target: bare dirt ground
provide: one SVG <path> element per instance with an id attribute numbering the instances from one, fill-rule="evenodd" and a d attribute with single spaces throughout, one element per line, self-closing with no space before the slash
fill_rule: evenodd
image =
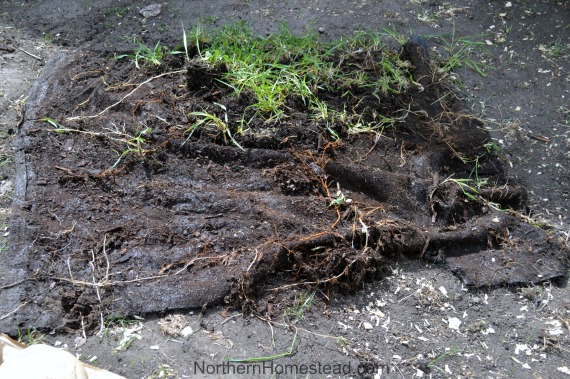
<path id="1" fill-rule="evenodd" d="M 238 309 L 222 307 L 204 310 L 182 305 L 186 310 L 168 315 L 155 312 L 143 322 L 134 318 L 102 321 L 99 336 L 82 333 L 81 319 L 68 320 L 77 333 L 29 333 L 27 339 L 66 344 L 83 359 L 131 378 L 158 377 L 240 377 L 238 370 L 262 370 L 244 377 L 327 377 L 359 377 L 358 372 L 372 368 L 383 377 L 508 377 L 551 378 L 570 375 L 568 360 L 569 309 L 567 279 L 528 286 L 468 289 L 446 267 L 402 259 L 390 263 L 381 280 L 369 282 L 350 296 L 318 291 L 310 303 L 305 288 L 292 291 L 286 307 L 244 319 Z M 501 165 L 507 169 L 507 177 L 522 184 L 529 193 L 528 209 L 522 211 L 548 231 L 551 240 L 563 242 L 568 240 L 568 150 L 569 28 L 570 12 L 568 2 L 501 2 L 467 1 L 450 3 L 392 2 L 342 4 L 322 1 L 306 2 L 172 2 L 162 5 L 161 14 L 145 19 L 138 11 L 151 2 L 81 2 L 71 5 L 64 1 L 1 3 L 3 29 L 0 36 L 2 109 L 2 199 L 4 223 L 8 224 L 12 194 L 16 181 L 11 148 L 12 137 L 20 127 L 23 106 L 31 84 L 55 52 L 81 50 L 124 51 L 131 48 L 134 35 L 153 45 L 158 39 L 167 44 L 180 43 L 181 21 L 190 26 L 199 22 L 214 27 L 232 21 L 247 19 L 260 34 L 275 32 L 280 22 L 286 22 L 295 33 L 318 29 L 324 38 L 340 37 L 356 30 L 380 29 L 390 24 L 402 31 L 426 36 L 431 56 L 445 55 L 445 42 L 460 36 L 478 36 L 486 45 L 470 58 L 484 65 L 485 77 L 466 67 L 456 70 L 454 82 L 475 114 L 479 114 L 502 151 Z M 240 359 L 281 355 L 270 361 L 228 364 L 227 358 Z M 301 364 L 321 364 L 317 371 L 280 373 L 284 369 L 301 369 Z M 56 178 L 53 173 L 39 172 L 45 185 Z M 144 309 L 144 286 L 134 298 Z M 22 330 L 25 335 L 35 325 L 28 320 Z M 11 309 L 3 308 L 2 320 L 9 320 Z M 45 263 L 38 261 L 30 266 L 40 270 Z M 3 285 L 13 282 L 3 273 Z M 19 231 L 7 229 L 4 238 Z"/>

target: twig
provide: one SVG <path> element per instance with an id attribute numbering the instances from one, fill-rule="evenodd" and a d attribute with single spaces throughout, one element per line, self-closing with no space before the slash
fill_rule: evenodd
<path id="1" fill-rule="evenodd" d="M 183 272 L 191 265 L 196 261 L 200 260 L 213 259 L 219 259 L 225 257 L 226 255 L 216 257 L 201 257 L 195 258 L 190 261 L 183 267 L 179 270 L 172 274 L 158 275 L 141 278 L 134 279 L 130 280 L 118 281 L 109 281 L 107 278 L 106 280 L 94 283 L 86 281 L 73 279 L 73 276 L 71 272 L 70 264 L 68 258 L 67 264 L 71 279 L 66 278 L 62 277 L 50 277 L 51 279 L 68 282 L 75 285 L 79 285 L 90 286 L 99 288 L 112 286 L 139 282 L 158 279 L 169 277 L 176 276 Z M 106 276 L 109 276 L 108 272 Z"/>
<path id="2" fill-rule="evenodd" d="M 2 320 L 8 317 L 12 314 L 18 311 L 19 309 L 28 304 L 27 300 L 26 302 L 22 303 L 22 304 L 12 311 L 6 314 L 1 317 L 0 316 L 0 320 Z"/>
<path id="3" fill-rule="evenodd" d="M 20 51 L 38 60 L 42 61 L 44 60 L 40 57 L 30 53 L 20 48 L 16 48 Z"/>
<path id="4" fill-rule="evenodd" d="M 14 287 L 27 281 L 32 280 L 34 279 L 32 278 L 27 278 L 16 282 L 0 287 L 0 290 L 2 290 Z"/>
<path id="5" fill-rule="evenodd" d="M 567 353 L 570 353 L 570 350 L 566 349 L 561 346 L 555 344 L 547 340 L 546 343 L 547 344 L 559 349 Z"/>
<path id="6" fill-rule="evenodd" d="M 392 365 L 397 369 L 401 376 L 405 379 L 405 377 L 401 370 L 400 369 L 400 368 L 395 364 Z"/>
<path id="7" fill-rule="evenodd" d="M 565 325 L 567 329 L 569 334 L 570 334 L 570 323 L 565 319 L 558 315 L 557 318 Z"/>
<path id="8" fill-rule="evenodd" d="M 347 273 L 343 270 L 341 273 L 337 275 L 324 280 L 315 281 L 309 282 L 294 283 L 274 288 L 268 289 L 268 291 L 277 291 L 294 287 L 299 286 L 311 285 L 327 283 L 333 281 L 335 281 Z"/>
<path id="9" fill-rule="evenodd" d="M 208 219 L 219 218 L 225 216 L 221 213 L 214 215 L 212 215 L 204 216 L 204 219 Z"/>
<path id="10" fill-rule="evenodd" d="M 268 320 L 267 323 L 269 327 L 270 327 L 272 339 L 272 347 L 274 348 L 276 347 L 274 335 L 274 330 L 272 325 Z"/>
<path id="11" fill-rule="evenodd" d="M 109 273 L 110 265 L 108 257 L 106 251 L 106 233 L 104 236 L 103 249 L 103 253 L 106 260 L 106 269 L 105 280 L 107 281 L 109 277 Z"/>
<path id="12" fill-rule="evenodd" d="M 242 315 L 243 314 L 239 313 L 234 315 L 233 315 L 226 318 L 224 320 L 222 323 L 222 325 L 223 325 L 229 321 L 233 319 Z"/>
<path id="13" fill-rule="evenodd" d="M 75 121 L 83 119 L 90 119 L 99 117 L 114 107 L 120 104 L 128 97 L 135 93 L 139 88 L 155 79 L 165 76 L 177 74 L 185 72 L 187 70 L 176 70 L 178 71 L 167 72 L 150 78 L 139 84 L 130 92 L 121 98 L 120 100 L 104 109 L 96 115 L 84 116 L 78 116 L 67 118 L 67 121 Z"/>
<path id="14" fill-rule="evenodd" d="M 257 263 L 259 253 L 257 249 L 256 248 L 256 253 L 253 260 L 252 261 L 248 267 L 246 271 L 247 272 L 249 272 L 251 268 L 254 264 L 256 261 Z"/>
<path id="15" fill-rule="evenodd" d="M 535 140 L 545 143 L 549 143 L 552 141 L 547 137 L 539 135 L 529 134 L 528 133 L 528 137 Z"/>
<path id="16" fill-rule="evenodd" d="M 73 282 L 74 280 L 71 269 L 70 264 L 70 258 L 68 258 L 67 261 L 67 265 L 70 277 L 71 278 L 70 281 Z"/>
<path id="17" fill-rule="evenodd" d="M 295 330 L 301 331 L 313 335 L 323 338 L 337 340 L 340 338 L 345 338 L 343 337 L 339 337 L 332 335 L 323 334 L 312 331 L 298 326 L 294 326 Z M 254 317 L 258 318 L 260 320 L 268 323 L 269 325 L 273 325 L 282 327 L 288 329 L 292 326 L 291 325 L 274 321 L 261 316 L 258 314 L 254 314 Z"/>

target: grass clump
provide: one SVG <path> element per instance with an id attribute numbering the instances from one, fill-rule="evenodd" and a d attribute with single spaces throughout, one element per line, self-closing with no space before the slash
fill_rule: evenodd
<path id="1" fill-rule="evenodd" d="M 565 43 L 559 38 L 554 41 L 549 43 L 540 44 L 538 48 L 542 53 L 544 57 L 552 59 L 562 58 L 566 56 L 569 50 L 570 44 Z"/>
<path id="2" fill-rule="evenodd" d="M 296 293 L 295 300 L 293 305 L 287 308 L 285 312 L 285 316 L 291 323 L 295 324 L 301 320 L 304 319 L 305 315 L 310 309 L 315 295 L 315 291 L 302 291 L 297 295 Z"/>
<path id="3" fill-rule="evenodd" d="M 132 54 L 125 54 L 116 56 L 116 59 L 130 58 L 135 65 L 137 69 L 156 67 L 161 65 L 165 56 L 173 54 L 180 54 L 180 52 L 175 50 L 171 50 L 159 41 L 153 46 L 146 45 L 139 40 L 134 40 L 138 47 L 137 47 Z"/>
<path id="4" fill-rule="evenodd" d="M 390 35 L 386 33 L 360 33 L 351 38 L 324 43 L 315 33 L 295 35 L 286 27 L 282 25 L 277 32 L 267 37 L 256 36 L 244 22 L 225 26 L 216 32 L 209 33 L 198 27 L 188 33 L 184 32 L 184 49 L 188 59 L 210 67 L 214 70 L 223 66 L 223 73 L 218 81 L 232 89 L 237 96 L 247 94 L 253 99 L 249 107 L 256 116 L 264 120 L 280 120 L 288 117 L 293 104 L 301 104 L 317 123 L 322 123 L 327 127 L 334 123 L 350 128 L 360 123 L 362 116 L 354 109 L 341 108 L 327 99 L 327 94 L 342 98 L 347 102 L 354 92 L 368 91 L 380 101 L 385 95 L 402 93 L 412 85 L 407 62 L 400 60 L 398 54 L 390 51 L 381 42 L 381 37 Z M 379 128 L 384 126 L 384 121 L 378 122 Z"/>
<path id="5" fill-rule="evenodd" d="M 401 45 L 407 40 L 406 36 L 392 28 L 386 28 L 379 32 L 360 32 L 350 37 L 332 41 L 323 41 L 316 32 L 294 35 L 284 24 L 274 33 L 265 37 L 257 35 L 245 22 L 238 22 L 210 31 L 198 26 L 188 31 L 183 28 L 183 44 L 177 49 L 171 50 L 159 42 L 152 47 L 135 40 L 138 46 L 132 54 L 117 56 L 130 58 L 137 68 L 150 68 L 160 65 L 167 54 L 184 54 L 188 65 L 188 91 L 210 90 L 214 86 L 228 88 L 239 101 L 246 98 L 246 108 L 237 113 L 229 104 L 200 105 L 187 114 L 192 124 L 183 131 L 189 140 L 198 130 L 214 131 L 218 139 L 241 148 L 237 137 L 252 129 L 251 125 L 280 122 L 294 117 L 295 113 L 302 112 L 310 117 L 312 126 L 326 130 L 335 141 L 346 134 L 373 133 L 380 135 L 385 129 L 403 121 L 409 115 L 409 100 L 403 99 L 411 87 L 423 88 L 412 78 L 410 62 L 401 58 L 399 52 L 388 48 L 384 41 L 395 41 Z M 460 67 L 467 67 L 484 76 L 483 66 L 472 59 L 473 53 L 485 43 L 473 37 L 458 37 L 454 30 L 450 37 L 439 36 L 447 55 L 440 63 L 438 73 L 445 77 Z M 129 149 L 127 153 L 141 152 L 145 139 L 128 139 Z"/>
<path id="6" fill-rule="evenodd" d="M 454 25 L 450 36 L 440 35 L 438 37 L 445 51 L 447 56 L 443 57 L 442 64 L 439 70 L 443 75 L 447 75 L 462 67 L 466 67 L 470 69 L 483 77 L 487 76 L 483 69 L 490 67 L 478 62 L 471 57 L 477 52 L 486 46 L 486 42 L 482 41 L 483 35 L 467 36 L 459 36 L 456 34 L 455 25 Z"/>
<path id="7" fill-rule="evenodd" d="M 45 338 L 45 334 L 39 331 L 34 328 L 27 328 L 26 331 L 23 331 L 18 328 L 17 341 L 29 345 L 39 344 L 43 343 Z"/>

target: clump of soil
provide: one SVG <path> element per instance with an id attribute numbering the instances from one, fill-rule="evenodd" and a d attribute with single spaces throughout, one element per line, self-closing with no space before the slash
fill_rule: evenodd
<path id="1" fill-rule="evenodd" d="M 448 265 L 467 285 L 480 286 L 536 282 L 565 274 L 566 248 L 516 215 L 525 208 L 526 190 L 505 177 L 500 156 L 494 150 L 482 121 L 468 113 L 446 84 L 439 81 L 420 39 L 404 45 L 400 55 L 413 85 L 401 92 L 378 92 L 355 85 L 348 90 L 327 88 L 318 92 L 318 99 L 337 112 L 347 109 L 361 116 L 360 125 L 370 125 L 382 117 L 394 120 L 390 125 L 361 134 L 336 119 L 332 123 L 309 116 L 307 104 L 298 98 L 287 99 L 285 115 L 263 118 L 252 107 L 255 97 L 246 91 L 238 94 L 224 82 L 228 67 L 210 67 L 193 59 L 187 66 L 182 56 L 174 57 L 157 71 L 136 71 L 128 60 L 114 60 L 106 54 L 86 52 L 60 55 L 37 83 L 30 96 L 25 121 L 17 139 L 19 179 L 10 245 L 14 259 L 2 264 L 14 266 L 13 286 L 2 291 L 2 302 L 15 308 L 24 300 L 27 304 L 2 321 L 6 331 L 18 324 L 67 329 L 97 324 L 101 314 L 141 314 L 223 303 L 273 314 L 288 290 L 297 286 L 345 290 L 359 289 L 363 281 L 381 277 L 387 260 L 402 254 Z M 365 66 L 378 57 L 354 54 L 347 64 Z"/>

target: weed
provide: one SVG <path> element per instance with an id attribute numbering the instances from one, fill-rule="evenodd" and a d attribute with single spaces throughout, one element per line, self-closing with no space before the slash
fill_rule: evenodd
<path id="1" fill-rule="evenodd" d="M 105 132 L 97 132 L 68 128 L 64 126 L 57 121 L 49 117 L 45 117 L 40 120 L 48 123 L 54 127 L 53 131 L 57 133 L 66 133 L 70 132 L 79 133 L 102 137 L 105 137 L 114 142 L 118 143 L 123 146 L 121 150 L 114 150 L 120 156 L 112 166 L 114 168 L 127 156 L 134 153 L 142 157 L 152 150 L 144 148 L 148 142 L 147 139 L 152 135 L 152 130 L 149 126 L 141 130 L 136 130 L 133 135 L 126 131 L 124 124 L 121 129 L 113 124 L 115 128 L 114 129 L 104 128 Z"/>
<path id="2" fill-rule="evenodd" d="M 133 61 L 137 69 L 146 68 L 154 66 L 159 66 L 162 62 L 165 55 L 176 54 L 180 54 L 180 52 L 174 50 L 172 51 L 158 41 L 154 47 L 148 46 L 136 39 L 135 42 L 139 47 L 131 54 L 127 54 L 119 55 L 115 57 L 116 59 L 129 58 Z"/>
<path id="3" fill-rule="evenodd" d="M 285 312 L 285 316 L 294 324 L 303 319 L 306 312 L 310 310 L 311 305 L 315 295 L 315 291 L 306 291 L 308 292 L 301 291 L 298 296 L 298 298 L 296 294 L 294 303 L 291 307 L 287 308 Z"/>
<path id="4" fill-rule="evenodd" d="M 444 369 L 437 365 L 437 363 L 447 357 L 452 356 L 460 352 L 461 352 L 461 350 L 456 348 L 454 345 L 453 347 L 448 350 L 442 354 L 436 357 L 427 364 L 427 367 L 431 369 L 433 368 L 434 369 L 445 375 L 447 373 Z"/>
<path id="5" fill-rule="evenodd" d="M 384 28 L 381 34 L 384 35 L 388 36 L 394 40 L 400 45 L 402 45 L 406 43 L 407 39 L 406 35 L 403 34 L 398 31 L 397 30 L 392 24 L 389 28 Z"/>
<path id="6" fill-rule="evenodd" d="M 43 343 L 46 335 L 36 330 L 36 328 L 27 328 L 25 333 L 21 333 L 23 332 L 18 328 L 17 339 L 18 342 L 24 343 L 28 345 L 40 344 Z"/>
<path id="7" fill-rule="evenodd" d="M 200 129 L 213 131 L 215 137 L 241 148 L 236 138 L 252 125 L 288 119 L 296 104 L 302 103 L 311 115 L 315 127 L 324 129 L 336 140 L 340 138 L 340 132 L 382 134 L 387 127 L 393 127 L 408 116 L 409 110 L 401 116 L 379 114 L 373 105 L 360 105 L 364 92 L 382 103 L 386 98 L 401 94 L 416 85 L 409 70 L 410 62 L 401 60 L 399 54 L 386 48 L 382 41 L 387 37 L 403 44 L 407 38 L 393 27 L 384 29 L 380 32 L 360 32 L 349 38 L 328 42 L 322 41 L 315 32 L 296 36 L 283 24 L 276 33 L 265 37 L 255 35 L 251 28 L 243 22 L 225 25 L 215 31 L 207 31 L 199 26 L 187 31 L 182 24 L 183 47 L 172 51 L 158 42 L 151 48 L 136 39 L 137 48 L 130 54 L 117 56 L 117 59 L 129 57 L 138 69 L 160 65 L 166 54 L 184 54 L 187 62 L 220 73 L 215 80 L 230 89 L 236 97 L 244 94 L 251 102 L 243 114 L 231 119 L 225 105 L 215 104 L 219 109 L 204 109 L 186 114 L 196 121 L 183 131 L 187 141 Z M 479 43 L 468 38 L 457 38 L 454 28 L 450 41 L 441 36 L 449 56 L 440 71 L 447 73 L 462 65 L 474 68 L 483 75 L 479 65 L 469 57 Z M 119 157 L 115 166 L 126 156 L 133 153 L 142 156 L 148 151 L 147 129 L 133 134 L 117 128 L 100 134 L 127 146 L 117 151 Z M 73 131 L 47 119 L 58 131 Z M 345 99 L 344 104 L 329 99 Z"/>
<path id="8" fill-rule="evenodd" d="M 231 140 L 234 145 L 243 150 L 243 149 L 234 138 L 228 124 L 228 118 L 227 109 L 225 105 L 217 103 L 213 103 L 223 110 L 223 119 L 221 119 L 215 115 L 206 111 L 191 112 L 189 115 L 197 118 L 197 121 L 188 128 L 185 132 L 188 136 L 186 142 L 198 128 L 202 126 L 207 127 L 211 127 L 213 126 L 217 133 L 217 135 L 221 135 L 227 145 L 227 137 Z"/>
<path id="9" fill-rule="evenodd" d="M 524 342 L 525 342 L 525 344 L 531 343 L 536 337 L 538 331 L 538 327 L 537 326 L 533 326 L 526 338 Z"/>
<path id="10" fill-rule="evenodd" d="M 99 338 L 114 336 L 122 333 L 122 337 L 119 341 L 115 351 L 127 350 L 135 340 L 143 338 L 139 333 L 142 328 L 141 320 L 137 319 L 131 319 L 110 315 L 104 321 L 98 334 Z"/>
<path id="11" fill-rule="evenodd" d="M 508 210 L 501 208 L 500 204 L 492 202 L 486 199 L 479 194 L 480 190 L 488 185 L 488 180 L 483 178 L 477 178 L 473 179 L 469 178 L 457 179 L 452 178 L 448 178 L 441 183 L 443 184 L 449 182 L 456 184 L 461 190 L 463 194 L 468 200 L 482 204 L 483 204 L 494 210 L 503 212 Z"/>
<path id="12" fill-rule="evenodd" d="M 218 22 L 219 21 L 219 17 L 212 15 L 208 15 L 203 18 L 202 21 L 205 24 L 214 24 Z"/>
<path id="13" fill-rule="evenodd" d="M 238 359 L 232 358 L 228 358 L 227 361 L 237 363 L 248 363 L 268 361 L 273 360 L 284 357 L 290 356 L 294 354 L 294 347 L 297 340 L 297 329 L 295 332 L 291 345 L 288 350 L 282 353 L 270 356 L 255 357 L 251 358 Z"/>
<path id="14" fill-rule="evenodd" d="M 560 106 L 557 111 L 560 113 L 563 119 L 564 125 L 570 125 L 570 110 L 568 107 L 564 106 Z"/>
<path id="15" fill-rule="evenodd" d="M 45 33 L 45 31 L 42 35 L 43 42 L 48 45 L 52 43 L 53 42 L 53 38 L 50 33 Z"/>
<path id="16" fill-rule="evenodd" d="M 317 122 L 324 122 L 326 128 L 339 120 L 340 112 L 334 112 L 319 95 L 322 91 L 341 91 L 349 96 L 351 88 L 361 87 L 370 88 L 377 97 L 390 93 L 399 93 L 408 88 L 411 82 L 406 62 L 401 61 L 397 55 L 387 52 L 380 40 L 382 36 L 390 35 L 396 38 L 400 38 L 394 30 L 388 30 L 383 33 L 358 33 L 354 38 L 326 43 L 318 39 L 317 35 L 311 33 L 299 36 L 293 34 L 283 24 L 276 33 L 265 38 L 256 36 L 243 22 L 224 26 L 216 33 L 209 35 L 199 27 L 188 33 L 183 29 L 184 49 L 189 60 L 190 43 L 193 43 L 198 56 L 191 58 L 213 67 L 223 65 L 226 72 L 219 81 L 234 90 L 237 95 L 246 92 L 251 94 L 254 100 L 250 107 L 264 120 L 276 120 L 287 117 L 287 104 L 290 99 L 297 98 L 312 111 Z M 364 61 L 364 65 L 351 63 L 355 61 Z M 341 63 L 334 60 L 341 56 Z"/>
<path id="17" fill-rule="evenodd" d="M 541 44 L 537 47 L 543 54 L 544 58 L 554 59 L 561 58 L 568 54 L 568 47 L 570 45 L 566 44 L 559 38 L 553 42 L 545 44 Z"/>
<path id="18" fill-rule="evenodd" d="M 107 8 L 103 11 L 103 13 L 105 17 L 109 17 L 110 15 L 114 14 L 118 17 L 122 17 L 128 13 L 130 9 L 129 7 L 123 6 L 119 6 L 115 7 Z"/>
<path id="19" fill-rule="evenodd" d="M 11 164 L 12 162 L 12 160 L 10 156 L 4 154 L 0 154 L 0 168 L 5 167 Z"/>
<path id="20" fill-rule="evenodd" d="M 456 35 L 454 23 L 451 35 L 449 38 L 442 35 L 439 38 L 443 44 L 443 47 L 447 54 L 447 56 L 443 61 L 443 66 L 438 70 L 444 74 L 448 74 L 461 67 L 465 66 L 471 69 L 483 77 L 487 75 L 483 72 L 483 68 L 489 68 L 489 67 L 477 62 L 471 58 L 475 51 L 485 45 L 485 42 L 481 41 L 482 35 L 459 37 Z"/>
<path id="21" fill-rule="evenodd" d="M 168 378 L 176 376 L 172 368 L 167 364 L 161 364 L 151 375 L 149 378 L 150 379 Z"/>
<path id="22" fill-rule="evenodd" d="M 104 327 L 108 329 L 116 327 L 123 328 L 132 327 L 130 326 L 136 325 L 140 323 L 140 320 L 134 319 L 129 319 L 129 318 L 112 315 L 110 315 L 105 318 L 104 325 Z"/>
<path id="23" fill-rule="evenodd" d="M 483 145 L 488 153 L 490 154 L 494 152 L 500 152 L 500 147 L 493 141 L 491 141 Z"/>
<path id="24" fill-rule="evenodd" d="M 123 158 L 130 154 L 134 153 L 139 155 L 141 157 L 145 155 L 149 151 L 142 147 L 147 144 L 146 138 L 152 134 L 152 128 L 148 127 L 141 131 L 137 131 L 134 136 L 129 136 L 124 133 L 120 133 L 126 137 L 123 141 L 127 145 L 126 149 L 122 150 L 121 152 L 117 152 L 119 155 L 119 157 L 112 167 L 115 168 Z"/>

